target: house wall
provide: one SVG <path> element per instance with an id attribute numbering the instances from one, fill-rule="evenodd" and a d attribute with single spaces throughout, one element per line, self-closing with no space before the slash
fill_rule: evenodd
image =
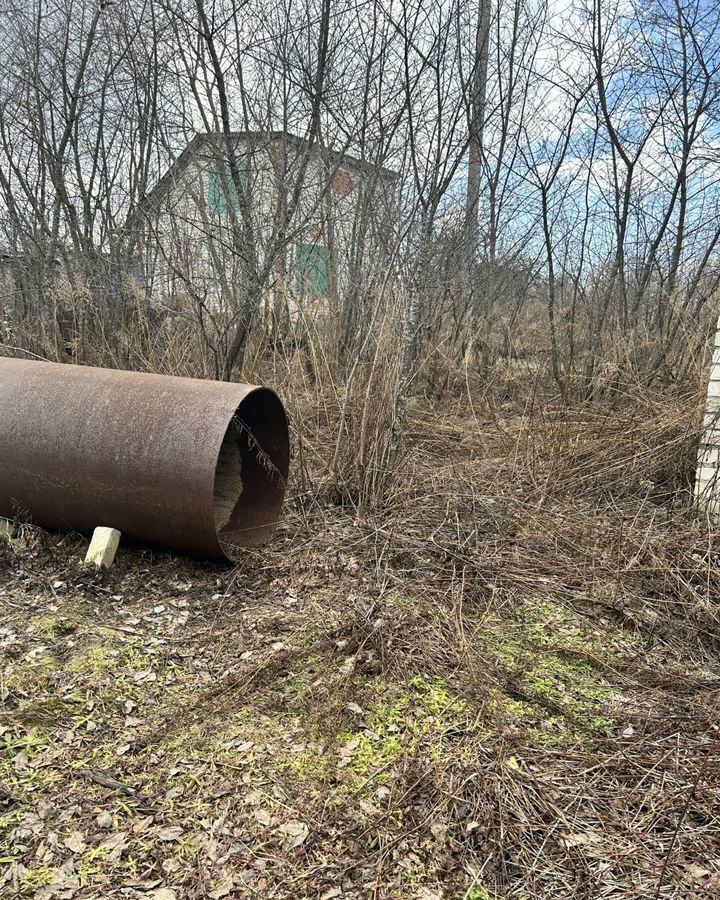
<path id="1" fill-rule="evenodd" d="M 720 320 L 719 318 L 715 338 L 715 345 L 711 362 L 702 435 L 699 449 L 695 488 L 695 496 L 700 507 L 705 509 L 712 518 L 716 519 L 720 518 Z"/>
<path id="2" fill-rule="evenodd" d="M 0 260 L 0 342 L 11 342 L 14 338 L 14 309 L 10 299 L 15 294 L 15 282 L 11 267 Z"/>
<path id="3" fill-rule="evenodd" d="M 331 302 L 348 291 L 354 282 L 383 277 L 389 262 L 396 206 L 395 178 L 388 173 L 359 164 L 346 157 L 327 159 L 313 148 L 303 175 L 305 147 L 301 142 L 285 141 L 275 136 L 236 139 L 235 152 L 240 167 L 246 170 L 251 222 L 259 268 L 265 274 L 263 301 L 267 308 L 286 303 L 292 314 L 304 303 L 316 303 L 311 285 L 299 278 L 298 259 L 312 274 L 315 258 L 328 258 L 327 295 Z M 172 170 L 154 199 L 149 225 L 143 237 L 146 274 L 166 302 L 200 302 L 219 313 L 235 311 L 243 296 L 243 269 L 234 226 L 241 229 L 244 221 L 240 204 L 234 201 L 232 179 L 220 177 L 220 182 L 231 191 L 224 209 L 217 211 L 218 174 L 224 163 L 224 153 L 205 140 Z M 278 238 L 278 222 L 283 203 L 291 207 L 299 180 L 303 181 L 285 239 Z M 308 248 L 320 248 L 307 266 Z"/>

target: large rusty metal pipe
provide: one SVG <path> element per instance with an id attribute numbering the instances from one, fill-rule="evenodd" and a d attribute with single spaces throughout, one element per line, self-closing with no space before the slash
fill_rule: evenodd
<path id="1" fill-rule="evenodd" d="M 90 533 L 97 525 L 109 526 L 142 541 L 201 556 L 232 559 L 236 549 L 258 545 L 268 538 L 280 514 L 288 471 L 289 446 L 287 418 L 279 398 L 269 389 L 248 385 L 7 358 L 0 358 L 0 516 L 26 519 L 44 527 Z"/>

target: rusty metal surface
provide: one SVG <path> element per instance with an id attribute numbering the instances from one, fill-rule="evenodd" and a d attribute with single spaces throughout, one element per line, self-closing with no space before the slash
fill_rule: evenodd
<path id="1" fill-rule="evenodd" d="M 111 526 L 136 539 L 201 556 L 229 559 L 235 547 L 256 546 L 268 538 L 279 516 L 287 477 L 289 456 L 287 419 L 279 398 L 269 389 L 247 385 L 6 358 L 0 358 L 0 516 L 27 518 L 43 527 L 89 533 L 98 525 Z M 229 426 L 237 430 L 242 457 L 243 491 L 228 523 L 219 536 L 216 530 L 214 510 L 215 475 L 221 446 Z"/>

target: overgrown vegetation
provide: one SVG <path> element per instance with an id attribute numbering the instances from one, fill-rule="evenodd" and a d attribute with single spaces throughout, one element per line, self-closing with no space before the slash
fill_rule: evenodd
<path id="1" fill-rule="evenodd" d="M 0 353 L 45 360 L 266 384 L 280 393 L 291 417 L 293 459 L 285 509 L 273 543 L 226 568 L 124 544 L 113 570 L 100 574 L 83 569 L 84 539 L 43 533 L 22 515 L 16 540 L 0 543 L 0 894 L 13 900 L 263 898 L 283 900 L 596 900 L 713 900 L 720 895 L 720 792 L 718 754 L 720 531 L 692 505 L 692 489 L 720 280 L 717 127 L 720 116 L 720 5 L 701 0 L 624 4 L 609 2 L 353 3 L 204 0 L 6 4 L 0 15 L 7 51 L 0 55 Z"/>
<path id="2" fill-rule="evenodd" d="M 440 400 L 428 365 L 419 367 L 395 464 L 379 466 L 379 425 L 393 388 L 382 367 L 362 372 L 351 391 L 340 390 L 317 342 L 262 362 L 266 381 L 279 388 L 292 408 L 294 458 L 286 508 L 274 543 L 229 569 L 126 546 L 109 574 L 83 571 L 83 539 L 43 533 L 26 524 L 17 542 L 0 545 L 3 602 L 0 752 L 3 897 L 193 897 L 459 898 L 652 897 L 714 898 L 720 889 L 716 731 L 718 707 L 718 532 L 693 511 L 690 494 L 703 391 L 701 372 L 649 394 L 639 385 L 614 383 L 591 402 L 569 408 L 522 360 L 479 379 L 447 369 Z"/>

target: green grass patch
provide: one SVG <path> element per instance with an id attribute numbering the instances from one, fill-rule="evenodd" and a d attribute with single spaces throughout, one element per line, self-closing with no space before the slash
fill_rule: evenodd
<path id="1" fill-rule="evenodd" d="M 544 601 L 523 604 L 508 622 L 495 624 L 486 629 L 484 639 L 489 654 L 499 668 L 521 686 L 527 698 L 508 697 L 499 692 L 495 693 L 493 705 L 515 723 L 512 730 L 522 730 L 530 743 L 568 746 L 608 730 L 614 722 L 605 712 L 607 706 L 619 693 L 607 680 L 605 674 L 614 654 L 615 635 L 609 632 L 607 642 L 600 642 L 596 635 L 585 633 L 582 620 L 560 604 Z"/>

